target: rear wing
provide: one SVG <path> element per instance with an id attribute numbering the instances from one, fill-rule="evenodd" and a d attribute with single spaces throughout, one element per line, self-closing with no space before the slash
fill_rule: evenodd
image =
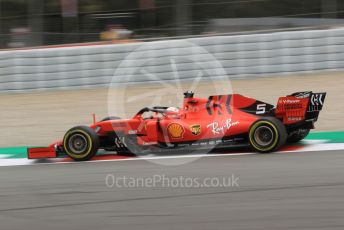
<path id="1" fill-rule="evenodd" d="M 283 124 L 291 124 L 306 121 L 317 122 L 319 114 L 323 107 L 326 96 L 326 93 L 314 93 L 311 91 L 306 92 L 300 92 L 294 93 L 285 97 L 280 97 L 276 108 L 275 113 L 276 117 L 283 119 Z"/>

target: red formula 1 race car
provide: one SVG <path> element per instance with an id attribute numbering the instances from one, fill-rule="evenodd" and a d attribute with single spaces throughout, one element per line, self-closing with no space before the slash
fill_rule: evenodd
<path id="1" fill-rule="evenodd" d="M 300 92 L 284 97 L 280 97 L 276 106 L 237 94 L 211 96 L 207 98 L 195 98 L 193 92 L 185 92 L 183 108 L 163 107 L 142 108 L 132 119 L 122 119 L 115 117 L 106 118 L 89 126 L 80 126 L 70 129 L 65 135 L 62 141 L 53 144 L 47 148 L 28 148 L 28 157 L 32 159 L 56 157 L 62 154 L 66 154 L 76 161 L 83 161 L 91 159 L 101 149 L 115 151 L 119 154 L 140 154 L 148 152 L 161 152 L 179 149 L 212 149 L 212 148 L 248 145 L 255 151 L 265 153 L 276 151 L 285 144 L 298 142 L 307 136 L 310 130 L 314 128 L 314 124 L 317 120 L 327 93 Z"/>

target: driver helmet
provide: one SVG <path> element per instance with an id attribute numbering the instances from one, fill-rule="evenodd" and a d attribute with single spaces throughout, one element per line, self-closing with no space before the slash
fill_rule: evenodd
<path id="1" fill-rule="evenodd" d="M 179 108 L 175 107 L 169 107 L 165 110 L 172 112 L 178 113 L 179 112 Z"/>

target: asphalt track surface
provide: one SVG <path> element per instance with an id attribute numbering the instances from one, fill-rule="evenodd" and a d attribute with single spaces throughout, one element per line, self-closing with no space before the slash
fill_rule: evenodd
<path id="1" fill-rule="evenodd" d="M 344 229 L 344 151 L 329 151 L 327 152 L 308 152 L 278 153 L 265 155 L 219 156 L 202 158 L 188 164 L 176 166 L 165 166 L 141 160 L 68 164 L 0 167 L 0 229 L 47 229 L 52 230 L 71 229 L 90 230 L 115 229 L 213 229 L 320 229 Z M 194 188 L 177 187 L 173 188 L 159 186 L 134 188 L 116 187 L 108 188 L 104 180 L 109 173 L 117 177 L 151 177 L 155 175 L 163 175 L 170 178 L 183 176 L 192 178 L 227 177 L 233 174 L 238 178 L 238 187 Z"/>

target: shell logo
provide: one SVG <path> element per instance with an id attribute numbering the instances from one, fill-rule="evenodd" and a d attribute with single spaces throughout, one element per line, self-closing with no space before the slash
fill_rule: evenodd
<path id="1" fill-rule="evenodd" d="M 175 139 L 182 138 L 183 138 L 183 135 L 185 131 L 183 126 L 180 124 L 176 123 L 172 123 L 167 126 L 167 130 L 170 137 Z"/>

